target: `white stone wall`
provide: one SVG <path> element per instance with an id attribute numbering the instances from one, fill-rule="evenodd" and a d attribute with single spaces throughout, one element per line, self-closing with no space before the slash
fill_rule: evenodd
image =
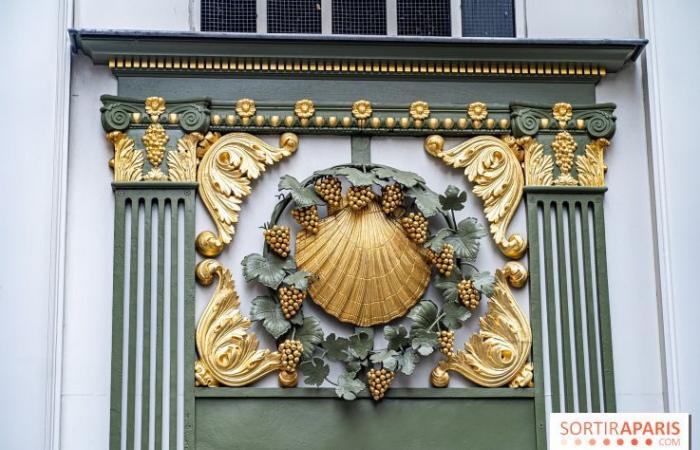
<path id="1" fill-rule="evenodd" d="M 0 71 L 0 118 L 6 128 L 4 158 L 0 168 L 0 192 L 5 193 L 6 213 L 0 221 L 3 256 L 0 262 L 0 355 L 5 363 L 0 376 L 0 449 L 50 448 L 54 418 L 60 413 L 60 449 L 106 449 L 108 444 L 113 206 L 107 162 L 111 154 L 99 125 L 99 95 L 116 92 L 116 81 L 104 67 L 94 67 L 85 56 L 73 55 L 70 97 L 70 138 L 68 147 L 65 264 L 61 265 L 62 182 L 61 129 L 64 107 L 60 81 L 63 44 L 56 39 L 64 27 L 189 30 L 199 19 L 190 16 L 195 0 L 106 1 L 102 0 L 21 1 L 7 0 L 0 5 L 0 51 L 7 70 Z M 618 407 L 623 411 L 664 410 L 665 368 L 668 362 L 668 404 L 673 409 L 700 413 L 700 394 L 692 376 L 700 369 L 695 345 L 700 339 L 695 322 L 700 312 L 693 289 L 692 259 L 697 248 L 691 228 L 697 223 L 698 176 L 694 176 L 692 120 L 700 95 L 694 80 L 698 67 L 697 51 L 700 45 L 694 26 L 700 12 L 699 2 L 676 0 L 661 3 L 642 0 L 642 11 L 635 0 L 592 0 L 587 2 L 518 0 L 518 9 L 527 20 L 517 28 L 529 37 L 638 37 L 642 32 L 654 39 L 649 49 L 650 69 L 645 75 L 645 60 L 618 75 L 609 75 L 597 88 L 598 101 L 617 102 L 618 130 L 608 155 L 610 189 L 606 197 L 606 223 Z M 58 374 L 53 371 L 56 339 L 63 344 Z M 53 408 L 53 383 L 60 383 L 61 402 Z M 388 139 L 382 146 L 389 153 L 399 144 Z M 56 292 L 65 292 L 63 315 L 60 309 Z M 75 12 L 66 20 L 60 13 L 67 8 Z M 652 87 L 645 98 L 645 82 Z M 54 330 L 55 317 L 63 319 Z M 659 238 L 661 253 L 654 253 Z"/>

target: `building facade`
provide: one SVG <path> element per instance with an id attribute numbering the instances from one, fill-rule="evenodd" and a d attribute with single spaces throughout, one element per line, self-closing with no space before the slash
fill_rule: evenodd
<path id="1" fill-rule="evenodd" d="M 453 185 L 468 192 L 467 206 L 457 217 L 471 216 L 488 227 L 483 203 L 462 170 L 448 170 L 440 161 L 449 150 L 480 136 L 530 138 L 542 143 L 561 176 L 557 136 L 569 131 L 579 155 L 599 138 L 611 141 L 605 153 L 607 193 L 585 191 L 586 201 L 605 208 L 605 220 L 590 227 L 604 227 L 604 241 L 593 241 L 593 248 L 607 253 L 590 283 L 607 286 L 605 323 L 599 323 L 600 351 L 600 410 L 697 412 L 700 396 L 691 375 L 698 369 L 691 256 L 695 247 L 691 229 L 697 215 L 694 191 L 699 186 L 688 163 L 693 142 L 687 126 L 698 95 L 691 78 L 699 63 L 691 55 L 699 43 L 691 24 L 700 11 L 693 2 L 597 1 L 578 4 L 515 0 L 509 21 L 493 21 L 500 34 L 522 39 L 523 50 L 510 51 L 505 43 L 446 39 L 477 32 L 460 2 L 449 2 L 449 19 L 419 33 L 442 36 L 444 40 L 402 38 L 418 30 L 398 1 L 383 2 L 385 46 L 372 43 L 383 38 L 333 39 L 351 20 L 334 19 L 343 2 L 320 1 L 318 10 L 285 29 L 276 2 L 250 2 L 252 32 L 321 31 L 319 39 L 306 42 L 274 37 L 259 42 L 218 36 L 197 47 L 198 38 L 182 39 L 183 33 L 214 27 L 205 14 L 222 6 L 198 1 L 109 2 L 64 0 L 40 5 L 15 2 L 2 6 L 7 70 L 2 73 L 3 118 L 13 124 L 1 180 L 11 206 L 2 221 L 5 249 L 2 276 L 4 382 L 1 393 L 5 405 L 0 443 L 3 448 L 125 448 L 124 436 L 143 442 L 146 429 L 173 429 L 144 421 L 143 413 L 114 413 L 125 394 L 115 395 L 115 368 L 133 355 L 115 351 L 116 300 L 127 252 L 119 246 L 120 196 L 119 162 L 106 163 L 118 153 L 118 132 L 130 136 L 139 149 L 151 115 L 167 129 L 168 154 L 185 135 L 236 132 L 262 137 L 262 147 L 288 154 L 256 181 L 236 226 L 236 238 L 216 260 L 232 271 L 244 316 L 251 313 L 251 300 L 261 291 L 244 278 L 240 262 L 245 255 L 262 251 L 263 241 L 258 227 L 270 218 L 280 177 L 288 173 L 301 180 L 316 170 L 351 163 L 379 164 L 417 173 L 438 193 Z M 547 326 L 534 327 L 548 306 L 547 287 L 531 284 L 511 291 L 515 302 L 533 325 L 536 386 L 504 397 L 530 396 L 548 412 L 557 400 L 563 410 L 583 409 L 581 392 L 592 403 L 592 377 L 568 394 L 565 373 L 560 386 L 553 382 L 551 354 L 546 337 Z M 520 261 L 542 280 L 555 277 L 545 264 L 560 253 L 546 253 L 546 220 L 538 221 L 538 205 L 550 198 L 532 186 L 555 183 L 524 181 L 526 201 L 517 206 L 506 232 L 527 234 L 531 253 Z M 590 65 L 559 78 L 534 66 L 532 77 L 520 78 L 483 65 L 478 79 L 466 72 L 481 48 L 498 64 L 551 62 L 555 51 Z M 182 204 L 183 233 L 187 238 L 213 227 L 205 200 L 191 201 L 196 184 L 153 193 L 124 189 L 126 197 L 157 195 Z M 194 276 L 183 274 L 183 290 L 192 289 L 191 314 L 183 310 L 183 334 L 194 345 L 195 318 L 200 319 L 216 289 L 194 284 Z M 415 389 L 434 392 L 437 351 L 409 377 L 398 376 L 391 388 L 398 395 Z M 493 272 L 512 258 L 501 239 L 484 236 L 476 265 Z M 199 57 L 217 45 L 225 58 L 254 49 L 239 68 L 213 74 Z M 307 50 L 309 58 L 329 51 L 330 75 L 302 75 L 304 61 L 288 61 Z M 170 73 L 167 67 L 134 66 L 149 57 L 148 44 L 189 65 Z M 382 76 L 382 56 L 388 61 L 416 60 L 416 75 Z M 616 116 L 612 130 L 585 131 L 588 111 Z M 258 54 L 292 67 L 267 75 L 253 72 Z M 177 445 L 190 444 L 185 413 L 173 418 Z M 207 125 L 183 125 L 185 112 L 197 105 L 204 107 Z M 446 392 L 467 390 L 481 384 L 453 372 Z M 421 62 L 437 60 L 456 75 L 421 74 Z M 109 119 L 110 104 L 129 109 L 127 128 Z M 173 401 L 187 412 L 187 375 L 183 373 Z M 524 110 L 537 115 L 538 132 L 516 125 Z M 350 51 L 368 73 L 333 63 Z M 185 245 L 180 261 L 189 269 L 204 258 Z M 461 342 L 480 330 L 479 321 L 471 319 L 457 337 Z M 261 348 L 274 348 L 276 342 L 255 324 Z M 571 347 L 575 342 L 587 321 L 571 320 Z M 325 333 L 348 334 L 348 330 L 324 318 Z M 163 111 L 143 105 L 147 97 L 164 97 Z M 513 417 L 519 424 L 544 418 L 542 412 Z M 273 376 L 257 381 L 256 388 L 276 390 Z M 375 412 L 377 421 L 390 419 L 407 426 L 404 418 Z M 473 394 L 453 394 L 466 398 L 453 409 L 459 415 Z M 298 142 L 281 142 L 279 136 L 295 132 Z M 110 32 L 85 30 L 144 30 L 168 33 Z M 574 105 L 570 113 L 551 108 L 560 103 Z M 484 102 L 488 115 L 467 108 Z M 281 399 L 275 411 L 293 415 Z M 567 214 L 562 226 L 584 216 Z M 412 50 L 411 58 L 398 56 L 404 47 Z M 473 318 L 487 313 L 485 300 Z M 540 243 L 542 253 L 533 254 L 533 243 Z M 264 126 L 255 127 L 258 114 L 264 117 Z M 606 372 L 605 354 L 615 368 Z M 210 276 L 224 273 L 211 264 Z M 583 234 L 587 221 L 572 229 Z M 400 118 L 411 120 L 403 133 Z M 146 395 L 141 386 L 131 398 Z M 553 335 L 566 335 L 562 324 Z M 573 238 L 565 232 L 564 248 Z M 591 370 L 589 363 L 571 366 Z M 117 428 L 115 417 L 127 418 Z"/>

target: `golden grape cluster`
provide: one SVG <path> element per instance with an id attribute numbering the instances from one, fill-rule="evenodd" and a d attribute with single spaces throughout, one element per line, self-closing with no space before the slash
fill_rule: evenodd
<path id="1" fill-rule="evenodd" d="M 306 207 L 296 208 L 291 211 L 292 216 L 298 224 L 302 226 L 306 230 L 314 234 L 318 233 L 318 228 L 320 220 L 317 207 L 315 205 L 311 205 Z"/>
<path id="2" fill-rule="evenodd" d="M 440 352 L 449 358 L 452 358 L 454 355 L 454 348 L 455 332 L 451 330 L 442 330 L 438 332 L 438 340 Z"/>
<path id="3" fill-rule="evenodd" d="M 264 231 L 264 237 L 266 242 L 274 252 L 281 256 L 286 258 L 288 256 L 290 249 L 290 229 L 285 226 L 276 225 Z"/>
<path id="4" fill-rule="evenodd" d="M 368 382 L 370 394 L 375 401 L 382 399 L 389 388 L 391 383 L 395 377 L 395 373 L 384 368 L 380 369 L 371 368 L 368 373 Z"/>
<path id="5" fill-rule="evenodd" d="M 303 351 L 303 346 L 300 341 L 288 339 L 279 344 L 278 348 L 281 358 L 281 362 L 282 370 L 289 373 L 295 372 Z"/>
<path id="6" fill-rule="evenodd" d="M 418 244 L 423 244 L 427 240 L 428 232 L 428 221 L 421 213 L 417 212 L 417 213 L 412 212 L 401 219 L 401 224 L 409 238 L 414 242 Z"/>
<path id="7" fill-rule="evenodd" d="M 302 303 L 306 296 L 306 292 L 298 289 L 292 286 L 283 286 L 278 289 L 278 295 L 283 313 L 286 319 L 289 319 L 294 316 L 298 312 L 302 305 Z"/>
<path id="8" fill-rule="evenodd" d="M 476 309 L 478 307 L 480 299 L 480 292 L 476 288 L 472 280 L 463 280 L 458 283 L 457 287 L 459 295 L 460 300 L 464 306 L 472 310 Z"/>
<path id="9" fill-rule="evenodd" d="M 381 205 L 382 209 L 385 214 L 390 214 L 403 204 L 404 198 L 404 194 L 401 185 L 395 183 L 389 185 L 382 188 L 382 200 Z"/>
<path id="10" fill-rule="evenodd" d="M 314 184 L 314 189 L 319 196 L 332 208 L 338 208 L 342 206 L 342 195 L 341 182 L 336 178 L 331 176 L 327 176 L 317 180 Z"/>
<path id="11" fill-rule="evenodd" d="M 366 207 L 375 197 L 374 193 L 371 186 L 351 186 L 348 191 L 347 197 L 350 207 L 356 210 L 360 210 Z"/>
<path id="12" fill-rule="evenodd" d="M 438 270 L 443 276 L 448 277 L 451 275 L 454 265 L 454 249 L 452 245 L 448 244 L 443 244 L 441 251 L 437 256 L 435 264 L 437 266 Z"/>

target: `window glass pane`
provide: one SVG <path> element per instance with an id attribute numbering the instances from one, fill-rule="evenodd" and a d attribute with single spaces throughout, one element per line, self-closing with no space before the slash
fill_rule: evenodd
<path id="1" fill-rule="evenodd" d="M 256 0 L 201 0 L 201 31 L 234 32 L 256 32 Z"/>
<path id="2" fill-rule="evenodd" d="M 463 36 L 474 37 L 515 37 L 514 16 L 514 9 L 513 0 L 462 0 L 462 32 Z"/>
<path id="3" fill-rule="evenodd" d="M 398 35 L 427 36 L 451 36 L 450 0 L 397 0 L 397 27 Z"/>
<path id="4" fill-rule="evenodd" d="M 321 33 L 321 0 L 267 0 L 267 29 L 269 33 Z"/>
<path id="5" fill-rule="evenodd" d="M 375 35 L 386 35 L 386 0 L 332 0 L 332 30 L 333 34 L 352 34 Z"/>

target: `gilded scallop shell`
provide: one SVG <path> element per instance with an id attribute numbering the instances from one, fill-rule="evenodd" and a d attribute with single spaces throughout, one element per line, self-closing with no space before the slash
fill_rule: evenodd
<path id="1" fill-rule="evenodd" d="M 399 223 L 387 217 L 376 202 L 372 202 L 360 212 L 347 207 L 321 221 L 316 235 L 300 230 L 296 240 L 296 264 L 301 269 L 312 273 L 319 277 L 308 287 L 311 298 L 327 312 L 342 321 L 359 326 L 370 326 L 385 323 L 402 316 L 415 304 L 427 288 L 431 274 L 430 267 L 422 255 L 422 249 L 406 236 Z"/>

